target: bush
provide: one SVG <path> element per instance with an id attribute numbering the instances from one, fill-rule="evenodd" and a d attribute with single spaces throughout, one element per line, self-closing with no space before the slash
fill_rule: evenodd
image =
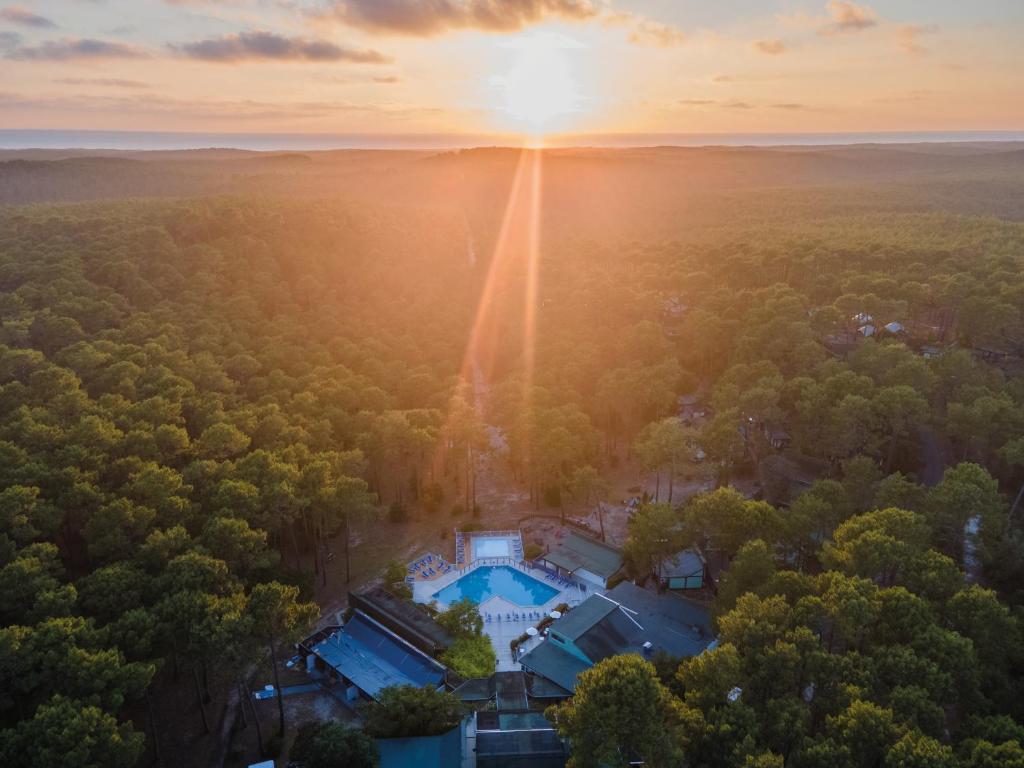
<path id="1" fill-rule="evenodd" d="M 441 508 L 444 498 L 444 492 L 442 486 L 438 483 L 432 483 L 423 487 L 419 498 L 424 511 L 431 515 L 435 515 Z"/>
<path id="2" fill-rule="evenodd" d="M 473 509 L 473 518 L 477 519 L 481 518 L 483 512 L 483 508 L 478 504 L 474 504 Z"/>
<path id="3" fill-rule="evenodd" d="M 489 638 L 483 634 L 479 636 L 464 636 L 457 639 L 447 651 L 440 657 L 442 662 L 455 671 L 460 677 L 467 678 L 489 677 L 495 671 L 496 657 Z"/>
<path id="4" fill-rule="evenodd" d="M 465 515 L 465 507 L 461 503 L 457 503 L 452 506 L 451 511 L 451 516 L 455 518 L 461 517 Z"/>
<path id="5" fill-rule="evenodd" d="M 292 761 L 300 764 L 305 768 L 334 768 L 339 765 L 348 768 L 376 768 L 379 764 L 379 753 L 374 740 L 361 731 L 335 722 L 314 722 L 307 723 L 300 727 L 289 756 Z"/>
<path id="6" fill-rule="evenodd" d="M 394 523 L 403 523 L 407 521 L 409 517 L 408 509 L 401 502 L 395 502 L 390 505 L 388 513 L 389 520 Z"/>
<path id="7" fill-rule="evenodd" d="M 379 701 L 369 703 L 363 709 L 365 733 L 373 738 L 400 738 L 433 736 L 448 732 L 460 723 L 464 713 L 460 701 L 451 693 L 436 691 L 428 687 L 420 688 L 410 685 L 388 687 L 381 691 Z"/>
<path id="8" fill-rule="evenodd" d="M 545 505 L 549 507 L 561 507 L 561 490 L 557 485 L 545 487 L 542 492 L 542 498 Z"/>
<path id="9" fill-rule="evenodd" d="M 540 557 L 544 550 L 540 545 L 534 542 L 530 542 L 524 545 L 524 558 L 528 561 L 532 561 Z"/>

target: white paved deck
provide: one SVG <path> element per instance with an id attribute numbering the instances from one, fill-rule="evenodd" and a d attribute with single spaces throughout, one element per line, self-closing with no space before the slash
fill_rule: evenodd
<path id="1" fill-rule="evenodd" d="M 549 612 L 562 602 L 575 607 L 591 593 L 584 592 L 577 583 L 561 579 L 552 581 L 545 572 L 507 558 L 493 558 L 475 561 L 470 565 L 429 581 L 419 581 L 413 584 L 413 599 L 417 602 L 428 604 L 434 602 L 434 594 L 463 576 L 480 567 L 503 565 L 514 567 L 538 580 L 559 590 L 557 594 L 541 606 L 519 606 L 499 596 L 492 597 L 479 606 L 481 614 L 485 619 L 484 631 L 491 639 L 497 659 L 497 671 L 519 671 L 520 664 L 512 659 L 510 642 L 524 633 L 528 627 L 536 625 Z M 540 640 L 536 639 L 520 646 L 522 653 Z"/>

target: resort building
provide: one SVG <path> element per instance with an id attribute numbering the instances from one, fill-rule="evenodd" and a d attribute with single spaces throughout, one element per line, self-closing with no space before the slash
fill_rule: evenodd
<path id="1" fill-rule="evenodd" d="M 549 627 L 546 639 L 519 659 L 523 669 L 549 680 L 564 690 L 567 697 L 574 690 L 578 675 L 598 662 L 615 655 L 634 653 L 650 658 L 659 651 L 678 658 L 696 656 L 715 643 L 709 612 L 697 603 L 672 593 L 660 594 L 637 587 L 629 582 L 623 582 L 605 594 L 595 594 Z"/>
<path id="2" fill-rule="evenodd" d="M 408 601 L 397 597 L 382 587 L 375 587 L 360 593 L 349 593 L 349 606 L 372 618 L 391 631 L 430 656 L 437 657 L 449 648 L 453 641 L 450 635 L 425 612 Z"/>
<path id="3" fill-rule="evenodd" d="M 592 588 L 606 589 L 612 577 L 622 571 L 623 563 L 621 551 L 596 539 L 584 536 L 569 530 L 563 538 L 554 548 L 537 559 L 535 564 L 561 577 L 580 580 Z"/>
<path id="4" fill-rule="evenodd" d="M 438 689 L 445 685 L 448 672 L 444 666 L 370 616 L 357 609 L 352 612 L 345 624 L 326 627 L 299 644 L 300 655 L 305 658 L 307 670 L 325 679 L 329 690 L 340 684 L 343 698 L 348 701 L 376 699 L 385 687 L 400 685 L 428 686 Z"/>

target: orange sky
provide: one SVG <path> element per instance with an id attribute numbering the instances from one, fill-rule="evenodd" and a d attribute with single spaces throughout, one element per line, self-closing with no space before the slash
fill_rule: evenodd
<path id="1" fill-rule="evenodd" d="M 259 132 L 786 132 L 1023 129 L 1024 121 L 1024 1 L 999 0 L 969 3 L 904 0 L 858 3 L 844 0 L 475 0 L 119 0 L 38 0 L 0 7 L 0 127 Z"/>

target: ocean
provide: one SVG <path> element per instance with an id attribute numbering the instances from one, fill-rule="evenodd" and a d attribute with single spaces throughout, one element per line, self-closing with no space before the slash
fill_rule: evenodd
<path id="1" fill-rule="evenodd" d="M 521 137 L 488 134 L 373 134 L 273 133 L 208 133 L 82 130 L 37 130 L 1 129 L 0 149 L 90 149 L 157 150 L 224 148 L 263 151 L 307 151 L 341 149 L 451 149 L 487 146 L 516 146 L 525 142 Z M 1024 141 L 1024 130 L 987 131 L 861 132 L 837 133 L 642 133 L 561 135 L 545 139 L 545 146 L 558 147 L 578 146 L 618 148 L 661 146 L 757 146 L 826 146 L 830 145 Z"/>

